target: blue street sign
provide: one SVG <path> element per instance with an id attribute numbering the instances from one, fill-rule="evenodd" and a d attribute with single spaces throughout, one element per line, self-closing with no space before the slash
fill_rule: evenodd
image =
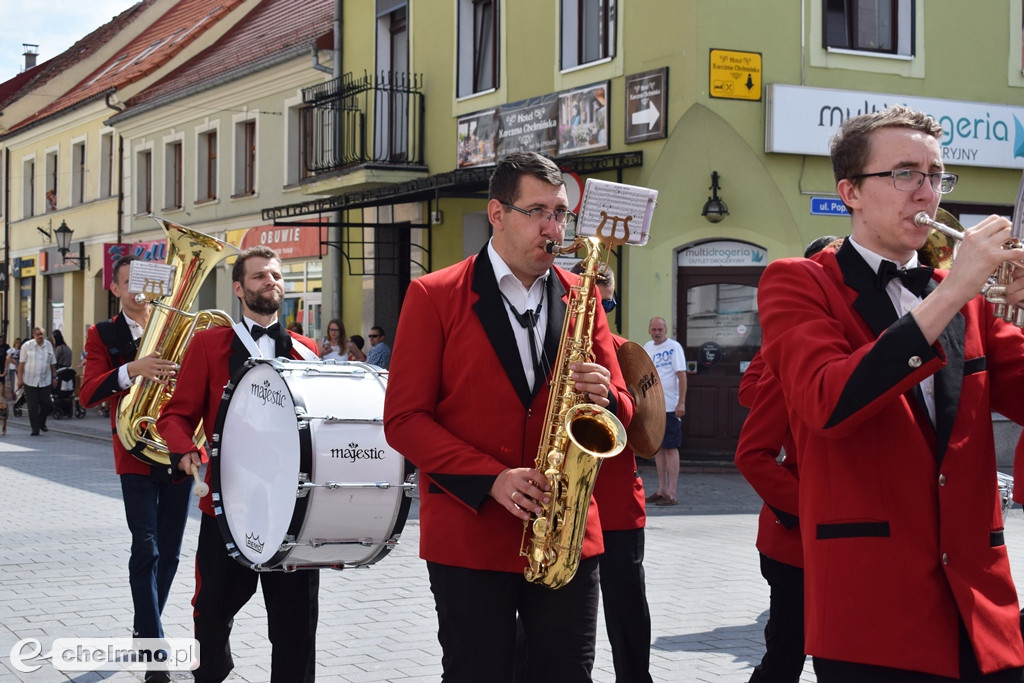
<path id="1" fill-rule="evenodd" d="M 839 198 L 818 197 L 811 197 L 810 202 L 810 215 L 837 216 L 849 217 L 849 214 L 845 206 Z"/>

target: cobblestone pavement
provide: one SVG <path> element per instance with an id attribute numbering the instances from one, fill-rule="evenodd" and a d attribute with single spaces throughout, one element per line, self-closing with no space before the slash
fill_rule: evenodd
<path id="1" fill-rule="evenodd" d="M 83 420 L 50 421 L 50 432 L 31 438 L 24 420 L 14 419 L 0 445 L 0 681 L 51 682 L 138 681 L 141 675 L 127 672 L 60 673 L 44 661 L 39 671 L 25 675 L 12 669 L 9 653 L 17 640 L 38 638 L 45 651 L 57 637 L 128 637 L 132 618 L 127 578 L 129 535 L 124 521 L 118 478 L 113 474 L 109 422 L 91 414 Z M 682 474 L 678 508 L 651 508 L 647 530 L 647 584 L 653 622 L 652 673 L 655 681 L 743 682 L 762 653 L 768 593 L 760 574 L 754 542 L 759 501 L 738 474 L 726 472 Z M 400 546 L 382 562 L 370 568 L 322 572 L 317 677 L 321 682 L 436 681 L 440 679 L 440 650 L 436 640 L 436 621 L 424 563 L 417 556 L 419 525 L 414 516 L 406 527 Z M 231 641 L 237 666 L 230 680 L 260 682 L 269 680 L 269 649 L 263 600 L 259 592 L 237 617 Z M 194 508 L 186 531 L 181 566 L 163 617 L 168 638 L 190 638 L 194 556 L 199 512 Z M 1007 540 L 1018 581 L 1024 585 L 1024 517 L 1018 507 L 1007 519 Z M 608 640 L 600 627 L 594 681 L 614 681 Z M 647 482 L 657 478 L 652 464 L 641 467 Z M 814 681 L 808 662 L 803 681 Z M 175 680 L 191 680 L 188 673 L 175 673 Z"/>

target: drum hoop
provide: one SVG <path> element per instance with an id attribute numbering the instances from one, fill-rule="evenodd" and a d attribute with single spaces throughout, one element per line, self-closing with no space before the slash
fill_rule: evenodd
<path id="1" fill-rule="evenodd" d="M 229 555 L 248 568 L 260 571 L 271 569 L 284 569 L 284 561 L 291 552 L 290 548 L 279 550 L 266 562 L 258 564 L 246 558 L 237 540 L 234 536 L 227 521 L 226 510 L 221 496 L 220 461 L 221 438 L 231 398 L 244 376 L 257 365 L 270 365 L 279 372 L 283 365 L 271 359 L 250 358 L 239 369 L 224 388 L 212 437 L 214 445 L 210 452 L 211 490 L 218 498 L 214 500 L 214 511 L 221 535 Z M 307 513 L 308 497 L 296 497 L 296 504 L 286 533 L 291 536 L 297 536 Z M 299 465 L 300 471 L 311 472 L 312 461 L 309 429 L 299 430 L 300 444 Z M 298 406 L 286 381 L 285 386 L 294 405 Z M 298 479 L 296 479 L 296 491 L 298 491 Z"/>

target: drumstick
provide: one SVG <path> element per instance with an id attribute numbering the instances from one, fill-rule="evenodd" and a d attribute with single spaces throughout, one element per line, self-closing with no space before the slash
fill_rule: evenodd
<path id="1" fill-rule="evenodd" d="M 200 498 L 205 497 L 210 491 L 209 485 L 201 480 L 198 466 L 192 465 L 191 472 L 196 482 L 193 489 L 193 493 Z"/>

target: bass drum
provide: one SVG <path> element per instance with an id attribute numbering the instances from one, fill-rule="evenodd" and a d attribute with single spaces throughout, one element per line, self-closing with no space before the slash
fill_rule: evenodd
<path id="1" fill-rule="evenodd" d="M 374 366 L 360 364 L 250 359 L 224 391 L 210 453 L 211 480 L 214 510 L 230 556 L 257 571 L 370 565 L 382 559 L 397 543 L 410 509 L 412 487 L 411 465 L 384 440 L 382 415 L 387 374 Z"/>

